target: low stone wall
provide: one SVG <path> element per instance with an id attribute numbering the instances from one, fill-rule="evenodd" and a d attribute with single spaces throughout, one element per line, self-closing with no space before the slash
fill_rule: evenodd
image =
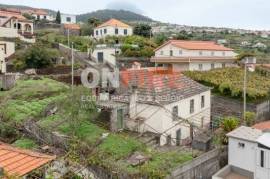
<path id="1" fill-rule="evenodd" d="M 212 102 L 211 115 L 213 119 L 217 118 L 221 118 L 227 116 L 235 116 L 239 118 L 240 118 L 244 115 L 242 115 L 243 111 L 243 102 L 220 96 L 212 95 L 211 100 Z M 270 104 L 269 100 L 258 104 L 250 103 L 247 104 L 247 111 L 253 112 L 256 113 L 256 119 L 259 121 L 269 120 L 270 118 Z"/>
<path id="2" fill-rule="evenodd" d="M 16 74 L 0 74 L 0 90 L 8 90 L 14 87 L 16 80 Z"/>
<path id="3" fill-rule="evenodd" d="M 227 148 L 222 148 L 224 149 L 215 149 L 200 156 L 190 162 L 188 162 L 185 164 L 175 169 L 167 179 L 211 179 L 212 175 L 213 175 L 221 168 L 225 166 L 223 163 L 221 167 L 220 161 L 227 161 L 227 157 L 228 153 L 227 152 Z"/>
<path id="4" fill-rule="evenodd" d="M 47 75 L 62 74 L 70 74 L 71 72 L 71 66 L 58 66 L 54 67 L 41 69 L 37 69 L 36 72 L 39 75 Z"/>
<path id="5" fill-rule="evenodd" d="M 121 71 L 123 69 L 131 68 L 134 62 L 137 62 L 141 64 L 141 67 L 154 67 L 155 65 L 154 63 L 150 62 L 150 59 L 148 58 L 131 57 L 129 57 L 131 58 L 125 57 L 119 57 L 116 59 L 117 65 Z"/>

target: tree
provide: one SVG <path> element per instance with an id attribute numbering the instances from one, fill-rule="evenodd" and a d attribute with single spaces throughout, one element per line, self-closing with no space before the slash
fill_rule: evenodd
<path id="1" fill-rule="evenodd" d="M 27 13 L 23 13 L 23 15 L 26 19 L 30 20 L 34 20 L 36 18 Z"/>
<path id="2" fill-rule="evenodd" d="M 58 24 L 61 24 L 61 15 L 60 11 L 57 11 L 56 20 L 54 21 Z"/>
<path id="3" fill-rule="evenodd" d="M 52 65 L 52 60 L 59 57 L 60 55 L 58 51 L 54 49 L 50 49 L 43 46 L 39 44 L 35 44 L 29 48 L 23 53 L 19 55 L 15 63 L 18 67 L 19 68 L 36 68 L 34 69 L 44 68 L 48 67 Z"/>
<path id="4" fill-rule="evenodd" d="M 92 17 L 90 18 L 89 18 L 87 22 L 88 22 L 88 24 L 95 28 L 96 27 L 101 24 L 101 20 L 97 18 L 93 17 Z"/>
<path id="5" fill-rule="evenodd" d="M 150 37 L 152 34 L 151 35 L 152 31 L 151 33 L 152 27 L 150 25 L 146 24 L 139 24 L 135 26 L 134 29 L 134 34 L 137 35 L 145 37 Z"/>

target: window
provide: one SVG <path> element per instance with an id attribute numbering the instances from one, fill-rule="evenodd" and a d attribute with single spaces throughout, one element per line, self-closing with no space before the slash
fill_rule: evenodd
<path id="1" fill-rule="evenodd" d="M 173 120 L 177 120 L 178 118 L 178 106 L 174 106 L 173 109 L 172 113 L 173 117 Z"/>
<path id="2" fill-rule="evenodd" d="M 245 146 L 245 144 L 240 142 L 238 144 L 239 148 L 244 148 Z"/>
<path id="3" fill-rule="evenodd" d="M 215 52 L 211 52 L 211 55 L 214 56 L 215 56 Z"/>
<path id="4" fill-rule="evenodd" d="M 103 31 L 101 30 L 100 30 L 100 31 L 101 36 Z"/>
<path id="5" fill-rule="evenodd" d="M 227 54 L 224 52 L 222 52 L 222 55 L 225 56 Z"/>
<path id="6" fill-rule="evenodd" d="M 201 51 L 199 51 L 199 55 L 203 55 L 203 52 Z"/>
<path id="7" fill-rule="evenodd" d="M 204 108 L 205 106 L 205 96 L 201 96 L 201 108 Z"/>
<path id="8" fill-rule="evenodd" d="M 225 68 L 226 66 L 226 64 L 224 63 L 222 63 L 222 68 Z"/>
<path id="9" fill-rule="evenodd" d="M 162 51 L 160 51 L 160 55 L 163 55 L 165 53 Z"/>
<path id="10" fill-rule="evenodd" d="M 66 17 L 66 21 L 69 22 L 71 22 L 71 17 Z"/>
<path id="11" fill-rule="evenodd" d="M 173 50 L 170 50 L 170 56 L 173 56 Z"/>
<path id="12" fill-rule="evenodd" d="M 124 35 L 127 35 L 127 29 L 124 29 Z"/>
<path id="13" fill-rule="evenodd" d="M 260 155 L 260 165 L 263 169 L 264 167 L 264 152 L 265 151 L 261 150 Z"/>
<path id="14" fill-rule="evenodd" d="M 203 70 L 203 65 L 201 64 L 199 64 L 199 70 Z"/>
<path id="15" fill-rule="evenodd" d="M 191 100 L 190 101 L 190 114 L 194 113 L 194 99 L 193 99 Z"/>
<path id="16" fill-rule="evenodd" d="M 115 34 L 118 34 L 119 32 L 120 31 L 116 28 L 115 30 Z"/>
<path id="17" fill-rule="evenodd" d="M 183 51 L 182 53 L 182 50 L 179 50 L 179 55 L 182 55 Z"/>
<path id="18" fill-rule="evenodd" d="M 40 20 L 40 15 L 37 15 L 37 20 Z"/>
<path id="19" fill-rule="evenodd" d="M 215 68 L 215 64 L 213 62 L 211 65 L 211 69 L 214 69 Z"/>
<path id="20" fill-rule="evenodd" d="M 107 29 L 104 29 L 104 34 L 107 34 Z"/>
<path id="21" fill-rule="evenodd" d="M 99 31 L 97 29 L 96 31 L 96 35 L 98 36 L 99 35 Z"/>
<path id="22" fill-rule="evenodd" d="M 47 16 L 44 16 L 44 19 L 47 19 Z"/>

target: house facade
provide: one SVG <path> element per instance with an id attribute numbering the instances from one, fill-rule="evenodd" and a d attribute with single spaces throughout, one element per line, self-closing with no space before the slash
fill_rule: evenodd
<path id="1" fill-rule="evenodd" d="M 13 42 L 4 41 L 0 41 L 0 73 L 6 73 L 6 58 L 7 58 L 14 54 L 15 52 L 15 43 Z"/>
<path id="2" fill-rule="evenodd" d="M 61 24 L 76 24 L 77 19 L 76 21 L 76 15 L 69 14 L 65 14 L 61 13 Z"/>
<path id="3" fill-rule="evenodd" d="M 117 116 L 117 120 L 113 121 L 116 123 L 114 131 L 126 129 L 140 133 L 145 133 L 149 132 L 157 136 L 157 142 L 160 146 L 167 145 L 180 145 L 190 143 L 194 133 L 198 132 L 202 129 L 208 129 L 210 123 L 211 95 L 210 89 L 190 79 L 179 73 L 171 73 L 165 69 L 145 68 L 140 69 L 131 69 L 120 72 L 120 86 L 110 98 L 114 102 L 125 104 L 127 106 L 121 110 L 117 109 L 117 113 L 112 116 Z"/>
<path id="4" fill-rule="evenodd" d="M 47 12 L 47 11 L 43 9 L 39 9 L 31 8 L 33 9 L 29 9 L 21 10 L 22 15 L 23 14 L 25 14 L 25 13 L 30 15 L 36 19 L 34 20 L 42 20 L 53 21 L 54 19 L 54 17 Z"/>
<path id="5" fill-rule="evenodd" d="M 229 139 L 228 150 L 229 150 L 228 165 L 222 169 L 211 178 L 216 179 L 223 179 L 227 178 L 232 177 L 247 179 L 270 179 L 270 168 L 269 170 L 270 162 L 270 135 L 269 131 L 264 131 L 251 127 L 242 126 L 227 134 Z"/>
<path id="6" fill-rule="evenodd" d="M 107 62 L 115 66 L 116 64 L 116 56 L 120 54 L 121 52 L 120 48 L 116 46 L 110 46 L 105 44 L 103 45 L 97 45 L 93 51 L 91 57 L 92 55 L 93 60 L 94 60 L 98 63 L 103 63 Z"/>
<path id="7" fill-rule="evenodd" d="M 20 12 L 14 11 L 4 10 L 0 10 L 0 37 L 13 38 L 19 38 L 24 41 L 32 43 L 35 42 L 34 31 L 34 26 L 32 21 L 27 19 L 23 16 L 22 16 Z"/>
<path id="8" fill-rule="evenodd" d="M 130 26 L 116 19 L 110 19 L 110 20 L 100 25 L 94 29 L 94 38 L 101 39 L 99 38 L 104 38 L 107 36 L 128 36 L 133 34 L 133 28 Z"/>
<path id="9" fill-rule="evenodd" d="M 151 62 L 153 62 L 157 64 L 165 67 L 170 68 L 174 71 L 205 71 L 217 68 L 229 67 L 233 66 L 236 59 L 236 55 L 233 51 L 233 49 L 227 48 L 222 45 L 219 45 L 214 42 L 208 41 L 194 41 L 174 40 L 170 40 L 155 50 L 155 56 L 151 58 Z"/>

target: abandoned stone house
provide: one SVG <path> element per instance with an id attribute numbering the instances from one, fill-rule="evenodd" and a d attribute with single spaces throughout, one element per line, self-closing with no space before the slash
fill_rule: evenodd
<path id="1" fill-rule="evenodd" d="M 120 87 L 113 92 L 108 99 L 103 97 L 98 103 L 98 107 L 102 110 L 106 110 L 110 112 L 110 127 L 112 131 L 117 131 L 126 129 L 140 133 L 152 133 L 157 136 L 157 143 L 162 146 L 167 144 L 170 145 L 178 145 L 190 143 L 191 136 L 200 129 L 208 129 L 210 122 L 210 98 L 211 94 L 210 89 L 188 78 L 180 73 L 173 73 L 163 68 L 142 68 L 140 69 L 131 69 L 120 72 Z"/>

